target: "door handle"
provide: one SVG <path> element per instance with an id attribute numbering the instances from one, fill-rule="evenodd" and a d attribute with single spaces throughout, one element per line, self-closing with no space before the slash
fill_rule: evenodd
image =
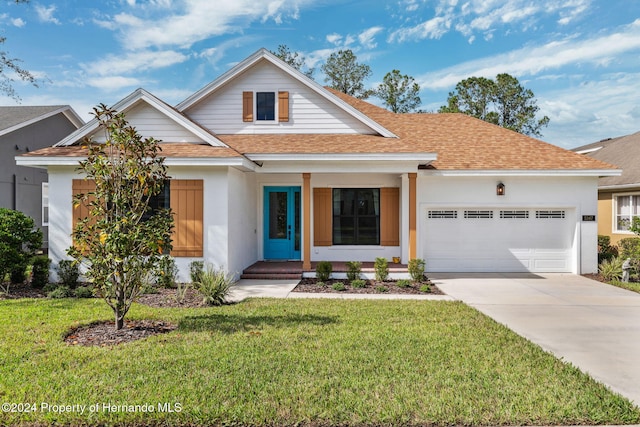
<path id="1" fill-rule="evenodd" d="M 292 239 L 291 238 L 291 225 L 288 225 L 288 240 Z"/>

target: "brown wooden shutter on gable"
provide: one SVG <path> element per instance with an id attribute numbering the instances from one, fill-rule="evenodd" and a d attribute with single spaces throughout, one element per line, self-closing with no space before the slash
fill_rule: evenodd
<path id="1" fill-rule="evenodd" d="M 171 180 L 170 189 L 170 206 L 174 216 L 174 228 L 172 236 L 172 242 L 173 248 L 170 255 L 177 257 L 203 257 L 203 180 L 183 180 L 177 179 Z"/>
<path id="2" fill-rule="evenodd" d="M 249 91 L 245 91 L 243 94 L 243 122 L 253 122 L 253 92 Z"/>
<path id="3" fill-rule="evenodd" d="M 380 244 L 382 246 L 400 246 L 399 203 L 399 188 L 380 188 Z"/>
<path id="4" fill-rule="evenodd" d="M 279 122 L 289 122 L 289 92 L 285 91 L 278 92 L 278 118 Z"/>
<path id="5" fill-rule="evenodd" d="M 314 228 L 314 246 L 332 246 L 332 192 L 331 188 L 314 188 L 313 193 L 313 202 L 314 206 L 313 210 L 314 214 L 313 220 Z"/>

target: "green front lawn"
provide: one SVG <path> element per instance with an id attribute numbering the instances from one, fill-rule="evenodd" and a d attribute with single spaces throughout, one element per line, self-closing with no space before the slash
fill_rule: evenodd
<path id="1" fill-rule="evenodd" d="M 612 393 L 575 368 L 565 364 L 480 313 L 460 303 L 416 301 L 250 300 L 237 305 L 203 309 L 154 309 L 135 304 L 129 317 L 171 320 L 179 324 L 178 331 L 111 348 L 91 348 L 65 345 L 61 336 L 72 326 L 112 317 L 107 305 L 98 300 L 25 300 L 0 300 L 0 403 L 33 404 L 35 412 L 0 412 L 0 426 L 18 422 L 33 423 L 108 424 L 283 425 L 547 425 L 640 423 L 640 411 L 627 400 Z M 58 413 L 42 404 L 85 406 L 85 413 Z M 140 405 L 124 409 L 121 405 Z"/>

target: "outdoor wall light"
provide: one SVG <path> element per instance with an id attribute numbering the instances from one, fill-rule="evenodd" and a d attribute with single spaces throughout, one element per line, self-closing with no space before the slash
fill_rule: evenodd
<path id="1" fill-rule="evenodd" d="M 505 185 L 501 182 L 497 184 L 496 190 L 496 194 L 499 196 L 504 196 L 505 194 Z"/>

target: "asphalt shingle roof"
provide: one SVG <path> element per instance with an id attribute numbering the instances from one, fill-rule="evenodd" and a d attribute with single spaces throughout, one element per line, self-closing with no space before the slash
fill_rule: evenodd
<path id="1" fill-rule="evenodd" d="M 623 170 L 622 176 L 603 177 L 599 179 L 599 186 L 610 186 L 640 184 L 640 132 L 628 135 L 609 139 L 589 144 L 572 149 L 575 151 L 596 150 L 581 155 L 586 157 L 610 163 Z"/>
<path id="2" fill-rule="evenodd" d="M 67 107 L 63 105 L 54 105 L 52 106 L 0 106 L 0 131 L 4 130 L 28 121 L 32 120 L 49 113 Z"/>

